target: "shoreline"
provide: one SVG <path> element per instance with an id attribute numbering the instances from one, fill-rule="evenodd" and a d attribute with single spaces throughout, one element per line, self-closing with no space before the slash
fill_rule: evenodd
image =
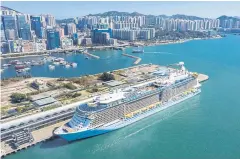
<path id="1" fill-rule="evenodd" d="M 158 46 L 162 45 L 177 44 L 183 43 L 194 40 L 204 40 L 219 39 L 223 37 L 219 36 L 216 36 L 218 37 L 213 37 L 205 39 L 206 38 L 198 38 L 186 39 L 174 41 L 168 40 L 170 41 L 152 42 L 148 43 L 150 44 L 146 44 L 143 42 L 135 42 L 138 43 L 144 46 Z M 33 55 L 35 54 L 29 54 L 28 56 L 28 54 L 17 56 L 9 56 L 5 57 L 1 56 L 0 57 L 1 60 L 8 59 L 12 59 L 28 57 L 30 57 L 45 56 L 50 55 L 46 53 L 44 54 L 39 54 Z M 94 50 L 108 50 L 109 48 L 109 46 L 104 47 L 103 45 L 102 48 L 94 48 Z M 134 47 L 130 45 L 126 45 L 128 46 L 125 46 L 125 48 Z M 60 53 L 64 53 L 64 51 L 62 52 L 57 52 Z M 118 46 L 114 46 L 112 47 L 116 47 Z M 24 54 L 24 52 L 21 53 Z"/>
<path id="2" fill-rule="evenodd" d="M 165 45 L 174 44 L 178 44 L 187 42 L 197 40 L 205 40 L 220 39 L 224 37 L 218 36 L 217 37 L 205 38 L 198 38 L 186 39 L 174 41 L 168 40 L 170 41 L 162 42 L 155 42 L 154 44 L 154 42 L 147 44 L 143 44 L 143 46 L 154 46 Z"/>

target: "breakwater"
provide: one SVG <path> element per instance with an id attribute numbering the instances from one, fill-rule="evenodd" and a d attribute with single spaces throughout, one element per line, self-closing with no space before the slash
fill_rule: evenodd
<path id="1" fill-rule="evenodd" d="M 81 52 L 84 54 L 94 58 L 99 59 L 100 57 L 96 55 L 90 54 L 89 52 L 83 51 L 85 52 Z"/>
<path id="2" fill-rule="evenodd" d="M 128 54 L 124 53 L 121 54 L 124 56 L 125 56 L 136 59 L 136 61 L 132 64 L 138 64 L 142 59 L 139 57 Z"/>

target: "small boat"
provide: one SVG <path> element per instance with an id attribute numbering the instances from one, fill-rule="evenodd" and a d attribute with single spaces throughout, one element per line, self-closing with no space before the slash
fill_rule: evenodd
<path id="1" fill-rule="evenodd" d="M 10 64 L 14 64 L 14 65 L 20 60 L 12 60 L 8 63 Z"/>
<path id="2" fill-rule="evenodd" d="M 27 67 L 23 69 L 26 71 L 29 71 L 30 69 L 31 68 Z"/>
<path id="3" fill-rule="evenodd" d="M 25 67 L 25 65 L 17 65 L 16 64 L 15 69 L 24 69 Z"/>
<path id="4" fill-rule="evenodd" d="M 18 69 L 16 72 L 21 73 L 26 71 L 23 69 Z"/>
<path id="5" fill-rule="evenodd" d="M 19 61 L 15 63 L 17 64 L 15 65 L 22 65 L 24 63 Z"/>
<path id="6" fill-rule="evenodd" d="M 144 53 L 144 48 L 139 46 L 138 46 L 132 50 L 132 53 Z"/>
<path id="7" fill-rule="evenodd" d="M 59 65 L 59 62 L 53 62 L 54 65 Z"/>
<path id="8" fill-rule="evenodd" d="M 51 57 L 46 57 L 46 60 L 49 62 L 51 62 L 55 60 L 55 57 L 53 57 L 49 56 Z"/>
<path id="9" fill-rule="evenodd" d="M 11 64 L 3 64 L 3 67 L 7 67 L 11 66 Z"/>
<path id="10" fill-rule="evenodd" d="M 24 64 L 29 65 L 32 63 L 28 61 L 27 61 L 25 62 L 24 63 Z"/>
<path id="11" fill-rule="evenodd" d="M 4 70 L 5 69 L 1 69 L 0 71 L 3 72 Z"/>
<path id="12" fill-rule="evenodd" d="M 45 57 L 41 59 L 41 62 L 46 63 L 47 61 L 47 57 L 46 59 Z"/>
<path id="13" fill-rule="evenodd" d="M 70 67 L 70 64 L 66 64 L 65 67 L 68 68 Z"/>
<path id="14" fill-rule="evenodd" d="M 43 65 L 45 63 L 41 62 L 33 62 L 32 61 L 31 66 L 36 66 Z"/>
<path id="15" fill-rule="evenodd" d="M 64 58 L 57 58 L 53 61 L 57 62 L 64 61 Z"/>
<path id="16" fill-rule="evenodd" d="M 38 63 L 34 61 L 34 62 L 31 63 L 31 66 L 35 66 L 39 64 Z"/>
<path id="17" fill-rule="evenodd" d="M 85 57 L 85 59 L 89 59 L 89 57 Z"/>
<path id="18" fill-rule="evenodd" d="M 44 65 L 44 63 L 45 62 L 42 61 L 38 62 L 38 65 Z"/>
<path id="19" fill-rule="evenodd" d="M 77 67 L 77 63 L 71 63 L 72 68 L 73 67 Z"/>
<path id="20" fill-rule="evenodd" d="M 48 66 L 50 70 L 56 69 L 55 68 L 55 66 L 54 65 L 50 65 Z"/>
<path id="21" fill-rule="evenodd" d="M 66 65 L 67 62 L 63 60 L 63 61 L 58 62 L 61 64 L 59 65 Z"/>

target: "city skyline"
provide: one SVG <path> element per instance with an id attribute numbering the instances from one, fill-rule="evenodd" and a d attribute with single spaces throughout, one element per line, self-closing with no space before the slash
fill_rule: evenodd
<path id="1" fill-rule="evenodd" d="M 197 15 L 192 15 L 188 16 L 176 14 L 170 17 L 161 15 L 155 16 L 147 16 L 150 14 L 143 13 L 139 14 L 133 11 L 132 10 L 130 15 L 129 12 L 106 12 L 103 14 L 97 14 L 87 10 L 92 14 L 89 16 L 75 16 L 69 19 L 56 20 L 56 14 L 47 12 L 43 12 L 39 14 L 33 14 L 27 11 L 23 11 L 13 7 L 2 7 L 1 14 L 1 39 L 3 42 L 1 46 L 1 52 L 4 53 L 29 52 L 71 48 L 81 46 L 86 46 L 103 45 L 114 46 L 118 45 L 117 40 L 135 41 L 168 40 L 176 40 L 188 38 L 209 38 L 217 35 L 217 32 L 224 31 L 224 29 L 231 31 L 236 31 L 240 29 L 240 18 L 235 18 L 226 16 L 222 16 L 218 18 L 201 17 Z M 37 6 L 41 9 L 45 7 Z M 60 8 L 51 10 L 61 10 Z M 28 8 L 32 8 L 30 5 Z"/>
<path id="2" fill-rule="evenodd" d="M 101 13 L 109 11 L 132 12 L 138 12 L 144 14 L 160 15 L 163 14 L 168 16 L 176 14 L 182 14 L 202 17 L 205 18 L 217 18 L 222 15 L 233 16 L 239 16 L 240 12 L 238 8 L 240 8 L 240 2 L 160 2 L 100 2 L 66 2 L 62 1 L 58 2 L 9 2 L 4 1 L 6 2 L 2 2 L 2 6 L 8 7 L 23 13 L 31 14 L 35 15 L 44 14 L 52 14 L 58 19 L 84 16 L 90 14 L 94 14 Z M 65 8 L 65 12 L 61 11 Z M 59 9 L 53 9 L 53 7 L 54 7 Z M 30 6 L 27 8 L 24 6 Z"/>

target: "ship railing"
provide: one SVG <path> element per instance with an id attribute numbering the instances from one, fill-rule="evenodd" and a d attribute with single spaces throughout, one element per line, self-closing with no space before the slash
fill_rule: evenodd
<path id="1" fill-rule="evenodd" d="M 160 89 L 158 89 L 151 91 L 145 92 L 141 94 L 131 96 L 123 100 L 124 102 L 128 102 L 143 98 L 144 97 L 146 97 L 153 94 L 160 92 L 162 89 L 161 87 Z"/>

